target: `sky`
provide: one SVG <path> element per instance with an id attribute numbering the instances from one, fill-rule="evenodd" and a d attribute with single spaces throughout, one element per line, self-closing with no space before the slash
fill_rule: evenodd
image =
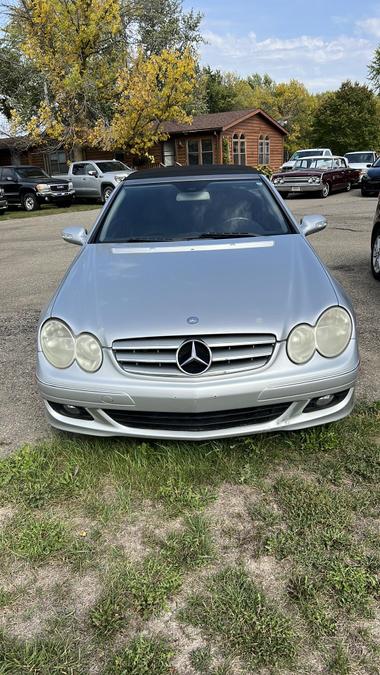
<path id="1" fill-rule="evenodd" d="M 292 78 L 301 80 L 313 93 L 338 88 L 343 80 L 349 79 L 368 84 L 368 67 L 376 47 L 380 45 L 380 1 L 367 0 L 184 0 L 184 8 L 198 10 L 203 14 L 201 29 L 205 42 L 201 47 L 201 62 L 217 69 L 233 71 L 244 76 L 254 72 L 262 74 L 266 72 L 276 81 L 288 81 Z"/>

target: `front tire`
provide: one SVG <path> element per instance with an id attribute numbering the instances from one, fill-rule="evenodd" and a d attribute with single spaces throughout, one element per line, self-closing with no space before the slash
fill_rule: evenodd
<path id="1" fill-rule="evenodd" d="M 349 192 L 351 190 L 352 186 L 351 182 L 348 182 L 346 186 L 346 191 Z"/>
<path id="2" fill-rule="evenodd" d="M 112 193 L 114 189 L 114 187 L 112 186 L 105 186 L 102 191 L 102 200 L 104 204 L 107 200 L 108 200 Z"/>
<path id="3" fill-rule="evenodd" d="M 379 226 L 373 239 L 371 250 L 371 268 L 373 276 L 376 280 L 380 281 L 380 228 Z"/>
<path id="4" fill-rule="evenodd" d="M 22 197 L 22 206 L 25 211 L 30 212 L 31 212 L 38 209 L 39 208 L 39 204 L 36 195 L 32 192 L 26 192 Z"/>
<path id="5" fill-rule="evenodd" d="M 330 192 L 330 187 L 329 183 L 323 183 L 321 193 L 320 191 L 320 195 L 322 198 L 326 198 L 329 196 Z"/>

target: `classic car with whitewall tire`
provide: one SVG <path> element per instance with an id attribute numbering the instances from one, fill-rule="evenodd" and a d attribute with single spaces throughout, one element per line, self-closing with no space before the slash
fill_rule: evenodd
<path id="1" fill-rule="evenodd" d="M 297 160 L 292 170 L 273 174 L 272 181 L 276 188 L 285 199 L 289 194 L 306 193 L 313 193 L 325 199 L 332 191 L 349 191 L 353 184 L 357 183 L 360 175 L 359 170 L 350 168 L 346 159 L 342 157 L 332 156 L 334 157 L 309 157 Z"/>
<path id="2" fill-rule="evenodd" d="M 359 362 L 355 320 L 351 302 L 324 266 L 305 237 L 326 228 L 324 216 L 305 216 L 299 225 L 268 179 L 253 169 L 241 166 L 195 166 L 144 170 L 132 174 L 117 187 L 103 209 L 89 235 L 84 228 L 71 227 L 63 231 L 64 240 L 83 247 L 41 317 L 38 328 L 37 381 L 50 424 L 59 429 L 93 435 L 198 440 L 283 430 L 293 430 L 339 420 L 352 410 Z"/>
<path id="3" fill-rule="evenodd" d="M 376 280 L 380 281 L 380 197 L 379 197 L 372 230 L 371 237 L 371 268 L 373 276 Z"/>
<path id="4" fill-rule="evenodd" d="M 4 191 L 9 206 L 20 206 L 26 211 L 33 211 L 39 208 L 42 204 L 53 203 L 59 206 L 70 206 L 73 201 L 75 193 L 72 183 L 66 180 L 58 180 L 50 176 L 44 171 L 38 167 L 30 165 L 20 166 L 4 166 L 0 167 L 0 186 Z"/>

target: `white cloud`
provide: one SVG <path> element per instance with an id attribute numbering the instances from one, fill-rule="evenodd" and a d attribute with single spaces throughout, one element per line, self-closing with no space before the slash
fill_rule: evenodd
<path id="1" fill-rule="evenodd" d="M 380 37 L 380 17 L 373 17 L 367 19 L 361 20 L 356 23 L 357 27 L 366 33 L 372 35 L 376 37 Z"/>
<path id="2" fill-rule="evenodd" d="M 375 47 L 372 40 L 361 37 L 339 36 L 330 40 L 320 37 L 305 35 L 284 39 L 269 37 L 261 41 L 253 31 L 240 37 L 230 32 L 223 34 L 206 29 L 203 36 L 208 43 L 202 47 L 203 61 L 215 68 L 238 71 L 243 75 L 252 72 L 267 72 L 275 78 L 288 79 L 295 77 L 308 83 L 311 89 L 317 91 L 338 86 L 343 79 L 366 81 L 367 65 L 370 61 Z"/>

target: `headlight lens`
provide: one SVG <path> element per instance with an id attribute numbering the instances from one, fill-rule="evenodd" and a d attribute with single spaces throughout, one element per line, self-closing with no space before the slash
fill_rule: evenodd
<path id="1" fill-rule="evenodd" d="M 68 368 L 72 363 L 75 356 L 75 340 L 69 328 L 60 320 L 52 319 L 45 322 L 41 330 L 40 337 L 41 347 L 44 354 L 48 361 L 54 366 L 58 368 Z"/>
<path id="2" fill-rule="evenodd" d="M 116 182 L 118 183 L 123 181 L 126 178 L 123 176 L 116 176 L 114 177 Z"/>
<path id="3" fill-rule="evenodd" d="M 37 184 L 36 186 L 36 190 L 39 192 L 45 192 L 50 190 L 50 186 L 47 184 Z"/>
<path id="4" fill-rule="evenodd" d="M 319 319 L 316 325 L 315 332 L 316 348 L 321 355 L 328 358 L 335 357 L 342 353 L 346 348 L 351 338 L 352 330 L 352 321 L 348 312 L 340 307 L 332 307 L 324 312 Z"/>
<path id="5" fill-rule="evenodd" d="M 287 350 L 289 358 L 296 364 L 300 364 L 305 363 L 311 359 L 315 351 L 315 335 L 313 327 L 308 324 L 300 324 L 293 329 L 290 334 L 287 341 Z"/>
<path id="6" fill-rule="evenodd" d="M 73 189 L 73 183 L 74 182 L 70 181 L 68 183 L 68 189 L 71 190 Z"/>
<path id="7" fill-rule="evenodd" d="M 95 372 L 101 367 L 103 355 L 101 347 L 97 339 L 92 335 L 88 333 L 83 333 L 76 338 L 76 360 L 79 366 L 84 370 L 88 372 Z"/>

